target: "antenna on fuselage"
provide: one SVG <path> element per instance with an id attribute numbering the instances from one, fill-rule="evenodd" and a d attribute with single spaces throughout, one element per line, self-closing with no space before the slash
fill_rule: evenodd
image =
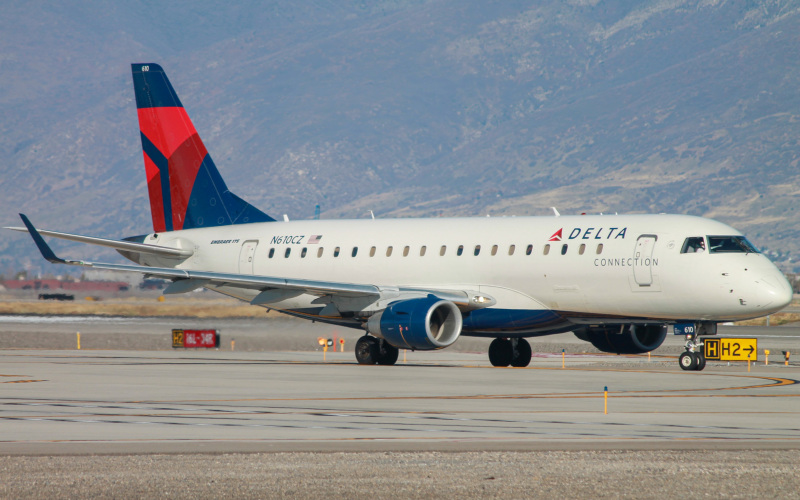
<path id="1" fill-rule="evenodd" d="M 315 209 L 314 216 L 314 220 L 319 220 L 320 218 L 320 204 L 316 204 Z"/>
<path id="2" fill-rule="evenodd" d="M 373 219 L 374 221 L 375 218 L 373 210 L 369 210 L 369 214 L 371 215 L 371 219 Z"/>
<path id="3" fill-rule="evenodd" d="M 557 207 L 551 207 L 553 211 L 555 216 L 558 217 L 561 215 L 557 209 L 555 208 Z"/>
<path id="4" fill-rule="evenodd" d="M 289 222 L 289 218 L 287 214 L 284 214 L 283 216 L 284 222 Z"/>

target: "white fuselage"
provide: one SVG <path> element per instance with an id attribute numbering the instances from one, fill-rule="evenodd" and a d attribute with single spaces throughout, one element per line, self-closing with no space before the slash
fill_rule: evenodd
<path id="1" fill-rule="evenodd" d="M 533 314 L 550 311 L 574 324 L 612 323 L 616 321 L 729 321 L 762 316 L 781 309 L 791 301 L 792 290 L 780 271 L 761 253 L 682 252 L 687 237 L 740 236 L 740 232 L 717 221 L 691 216 L 663 215 L 604 215 L 598 216 L 331 220 L 312 220 L 235 225 L 148 235 L 144 242 L 195 250 L 193 256 L 183 261 L 143 255 L 141 264 L 156 266 L 382 286 L 481 291 L 495 299 L 494 309 L 500 325 L 465 323 L 465 334 L 503 331 L 506 323 L 512 330 L 534 332 L 564 327 L 546 319 L 539 323 L 524 320 L 525 312 Z M 300 295 L 269 306 L 313 317 L 320 307 L 316 295 Z M 247 301 L 253 298 L 258 291 L 218 289 Z"/>

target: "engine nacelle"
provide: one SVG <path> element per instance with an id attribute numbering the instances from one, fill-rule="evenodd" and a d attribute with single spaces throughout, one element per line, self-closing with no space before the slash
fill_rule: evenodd
<path id="1" fill-rule="evenodd" d="M 403 300 L 393 303 L 381 312 L 370 317 L 367 323 L 367 330 L 375 336 L 382 338 L 395 347 L 403 349 L 429 350 L 440 349 L 449 346 L 455 342 L 461 333 L 463 322 L 461 312 L 454 303 L 430 295 L 425 298 Z"/>
<path id="2" fill-rule="evenodd" d="M 604 352 L 620 354 L 639 354 L 653 351 L 663 343 L 667 334 L 667 326 L 663 324 L 651 324 L 647 325 L 637 324 L 630 324 L 626 325 L 612 325 L 600 327 L 590 327 L 574 333 L 578 338 L 585 341 L 591 342 L 594 347 Z"/>

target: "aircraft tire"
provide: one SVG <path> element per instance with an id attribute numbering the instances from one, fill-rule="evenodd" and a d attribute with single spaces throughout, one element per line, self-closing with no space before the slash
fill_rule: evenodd
<path id="1" fill-rule="evenodd" d="M 686 351 L 680 355 L 679 360 L 679 364 L 681 368 L 686 371 L 695 371 L 698 365 L 698 360 L 696 355 L 692 352 Z"/>
<path id="2" fill-rule="evenodd" d="M 697 371 L 701 371 L 705 368 L 706 364 L 706 359 L 703 354 L 699 353 L 696 354 L 697 361 L 697 365 L 695 369 Z"/>
<path id="3" fill-rule="evenodd" d="M 511 364 L 513 357 L 513 348 L 510 340 L 501 338 L 497 338 L 491 342 L 488 353 L 490 362 L 494 367 L 506 367 Z"/>
<path id="4" fill-rule="evenodd" d="M 399 350 L 395 347 L 385 341 L 380 341 L 377 350 L 377 364 L 382 365 L 394 365 L 398 358 L 399 354 Z"/>
<path id="5" fill-rule="evenodd" d="M 372 336 L 365 335 L 358 339 L 355 349 L 356 358 L 359 364 L 368 365 L 373 365 L 377 363 L 379 354 L 379 349 L 378 340 Z"/>
<path id="6" fill-rule="evenodd" d="M 527 367 L 531 361 L 532 355 L 532 350 L 527 340 L 523 338 L 516 339 L 516 348 L 513 349 L 513 356 L 510 364 L 514 367 Z M 514 342 L 512 340 L 512 347 Z"/>

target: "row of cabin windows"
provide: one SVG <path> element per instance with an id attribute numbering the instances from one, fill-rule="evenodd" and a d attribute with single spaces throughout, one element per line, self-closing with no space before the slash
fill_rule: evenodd
<path id="1" fill-rule="evenodd" d="M 568 244 L 561 244 L 560 251 L 561 255 L 566 255 L 568 251 Z M 472 252 L 475 257 L 481 254 L 481 245 L 476 245 Z M 550 255 L 551 244 L 546 244 L 543 248 L 543 255 Z M 516 245 L 511 244 L 508 249 L 508 256 L 514 255 L 516 249 Z M 490 255 L 494 256 L 498 253 L 499 245 L 493 245 L 490 251 Z M 442 245 L 439 251 L 439 256 L 446 256 L 447 245 Z M 601 243 L 597 245 L 595 252 L 598 256 L 602 253 L 604 245 Z M 525 255 L 531 255 L 533 251 L 533 245 L 528 244 L 525 250 Z M 459 245 L 456 251 L 457 256 L 463 255 L 465 247 L 463 245 Z M 586 250 L 586 244 L 581 244 L 578 248 L 578 254 L 583 255 Z M 402 256 L 407 257 L 410 252 L 410 246 L 405 246 L 402 250 Z M 305 258 L 308 253 L 308 247 L 303 247 L 300 252 L 300 257 Z M 427 251 L 427 246 L 421 246 L 419 252 L 419 256 L 425 256 Z M 393 253 L 393 247 L 388 245 L 385 254 L 389 258 Z M 369 257 L 374 257 L 378 248 L 371 246 L 369 253 Z M 323 246 L 317 249 L 317 258 L 323 257 L 324 250 Z M 287 246 L 284 253 L 285 258 L 290 257 L 292 248 Z M 340 254 L 340 247 L 336 247 L 333 251 L 333 256 L 337 258 Z M 352 247 L 351 256 L 355 258 L 358 253 L 358 247 Z M 270 259 L 274 257 L 275 252 L 275 248 L 270 248 L 268 255 Z"/>

